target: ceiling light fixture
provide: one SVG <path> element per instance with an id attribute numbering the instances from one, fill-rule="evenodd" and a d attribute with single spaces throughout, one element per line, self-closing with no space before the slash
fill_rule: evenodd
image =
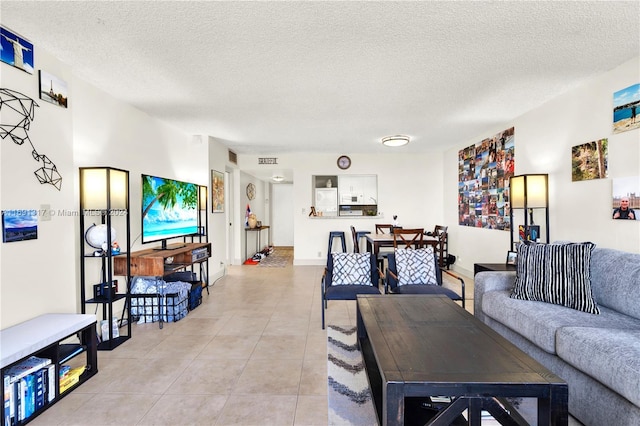
<path id="1" fill-rule="evenodd" d="M 390 136 L 382 138 L 382 144 L 386 146 L 393 147 L 397 147 L 405 145 L 409 143 L 410 139 L 408 136 L 400 135 L 396 135 L 394 136 Z"/>
<path id="2" fill-rule="evenodd" d="M 280 175 L 276 175 L 272 177 L 272 180 L 275 182 L 280 182 L 284 181 L 285 177 Z"/>

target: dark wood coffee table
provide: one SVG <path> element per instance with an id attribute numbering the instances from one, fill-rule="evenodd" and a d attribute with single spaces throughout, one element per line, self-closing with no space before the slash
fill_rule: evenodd
<path id="1" fill-rule="evenodd" d="M 448 298 L 437 295 L 358 295 L 357 300 L 357 317 L 358 337 L 380 425 L 405 425 L 405 397 L 453 396 L 453 402 L 432 418 L 428 425 L 449 425 L 467 408 L 469 415 L 469 425 L 480 425 L 481 410 L 486 410 L 504 424 L 527 424 L 515 410 L 504 410 L 509 407 L 505 397 L 532 397 L 538 399 L 538 425 L 568 425 L 568 386 L 564 381 Z"/>

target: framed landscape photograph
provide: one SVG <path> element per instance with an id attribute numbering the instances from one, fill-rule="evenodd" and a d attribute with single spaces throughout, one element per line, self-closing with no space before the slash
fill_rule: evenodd
<path id="1" fill-rule="evenodd" d="M 224 174 L 215 170 L 211 170 L 211 187 L 212 213 L 220 213 L 224 212 L 225 189 L 224 186 Z"/>
<path id="2" fill-rule="evenodd" d="M 507 253 L 506 264 L 509 265 L 516 265 L 517 263 L 517 252 L 513 251 L 508 251 Z"/>
<path id="3" fill-rule="evenodd" d="M 594 141 L 572 147 L 572 181 L 577 181 L 606 178 L 608 175 L 608 139 L 604 138 L 597 141 Z"/>
<path id="4" fill-rule="evenodd" d="M 37 210 L 4 210 L 2 213 L 2 237 L 4 243 L 22 241 L 26 240 L 37 239 Z"/>

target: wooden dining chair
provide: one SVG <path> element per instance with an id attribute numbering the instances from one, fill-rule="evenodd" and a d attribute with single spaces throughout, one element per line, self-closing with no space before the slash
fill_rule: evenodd
<path id="1" fill-rule="evenodd" d="M 393 228 L 394 244 L 394 248 L 421 248 L 424 244 L 424 228 Z"/>
<path id="2" fill-rule="evenodd" d="M 391 224 L 375 224 L 375 233 L 378 234 L 391 234 L 394 226 Z"/>
<path id="3" fill-rule="evenodd" d="M 375 224 L 375 234 L 392 234 L 392 231 L 394 228 L 393 224 Z M 377 263 L 379 271 L 384 271 L 384 264 L 387 254 L 392 251 L 384 250 L 379 251 L 377 258 Z"/>
<path id="4" fill-rule="evenodd" d="M 438 239 L 438 244 L 436 247 L 438 258 L 439 266 L 449 269 L 448 250 L 448 226 L 435 225 L 434 230 L 430 232 L 427 232 L 427 235 L 432 236 Z"/>

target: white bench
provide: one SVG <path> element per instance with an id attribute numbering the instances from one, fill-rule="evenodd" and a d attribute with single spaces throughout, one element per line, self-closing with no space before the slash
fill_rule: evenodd
<path id="1" fill-rule="evenodd" d="M 96 316 L 89 314 L 44 314 L 0 331 L 0 368 L 3 368 L 52 344 L 60 341 L 96 323 Z"/>

